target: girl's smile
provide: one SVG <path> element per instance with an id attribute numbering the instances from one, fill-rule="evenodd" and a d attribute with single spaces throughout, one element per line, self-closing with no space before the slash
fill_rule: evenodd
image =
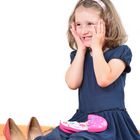
<path id="1" fill-rule="evenodd" d="M 92 36 L 83 36 L 82 39 L 82 41 L 90 41 L 92 38 Z"/>

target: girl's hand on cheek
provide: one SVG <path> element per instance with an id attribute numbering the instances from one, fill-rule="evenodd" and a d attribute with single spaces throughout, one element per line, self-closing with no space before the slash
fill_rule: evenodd
<path id="1" fill-rule="evenodd" d="M 71 25 L 71 26 L 70 30 L 76 42 L 78 49 L 78 50 L 85 51 L 86 51 L 86 47 L 84 45 L 82 41 L 78 35 L 76 31 L 75 25 L 74 21 Z"/>
<path id="2" fill-rule="evenodd" d="M 99 20 L 97 25 L 93 27 L 93 32 L 92 37 L 91 48 L 93 51 L 96 47 L 97 49 L 97 47 L 102 49 L 104 44 L 105 38 L 105 24 L 103 20 Z"/>

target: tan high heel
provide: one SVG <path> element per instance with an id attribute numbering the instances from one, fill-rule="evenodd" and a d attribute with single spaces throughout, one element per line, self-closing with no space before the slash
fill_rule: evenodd
<path id="1" fill-rule="evenodd" d="M 40 125 L 36 117 L 32 117 L 30 120 L 29 125 L 28 123 L 27 134 L 27 140 L 34 140 L 34 138 L 37 138 L 35 137 L 43 135 Z"/>
<path id="2" fill-rule="evenodd" d="M 4 135 L 6 140 L 25 140 L 25 138 L 23 134 L 19 128 L 15 123 L 13 119 L 11 118 L 9 118 L 6 123 L 3 130 Z"/>

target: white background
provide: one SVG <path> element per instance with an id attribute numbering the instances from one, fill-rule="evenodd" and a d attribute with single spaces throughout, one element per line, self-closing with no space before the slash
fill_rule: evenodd
<path id="1" fill-rule="evenodd" d="M 37 117 L 41 125 L 57 125 L 61 119 L 66 120 L 70 118 L 75 112 L 77 108 L 77 91 L 73 91 L 68 88 L 65 82 L 65 73 L 69 65 L 70 58 L 69 57 L 70 49 L 67 42 L 67 35 L 66 37 L 68 19 L 77 0 L 65 0 L 61 1 L 57 0 L 53 1 L 41 0 L 1 0 L 0 3 L 0 123 L 5 123 L 8 118 L 11 117 L 19 124 L 27 124 L 32 115 L 33 116 Z M 140 129 L 140 108 L 139 110 L 140 102 L 140 89 L 140 75 L 139 77 L 140 65 L 139 59 L 140 51 L 140 40 L 139 36 L 140 30 L 140 25 L 139 12 L 140 14 L 139 0 L 133 0 L 133 2 L 128 0 L 113 0 L 114 3 L 120 15 L 129 37 L 128 46 L 132 49 L 133 55 L 133 59 L 131 64 L 132 70 L 129 75 L 128 73 L 125 91 L 126 107 L 137 128 Z"/>

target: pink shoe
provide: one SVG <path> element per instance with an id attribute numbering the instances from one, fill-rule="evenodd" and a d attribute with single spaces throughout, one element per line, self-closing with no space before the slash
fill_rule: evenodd
<path id="1" fill-rule="evenodd" d="M 82 131 L 95 132 L 101 132 L 106 130 L 107 129 L 107 125 L 108 125 L 106 120 L 102 117 L 97 115 L 90 114 L 89 116 L 88 114 L 88 121 L 84 122 L 70 121 L 62 122 L 61 120 L 59 127 L 61 130 L 67 133 L 73 133 Z"/>

